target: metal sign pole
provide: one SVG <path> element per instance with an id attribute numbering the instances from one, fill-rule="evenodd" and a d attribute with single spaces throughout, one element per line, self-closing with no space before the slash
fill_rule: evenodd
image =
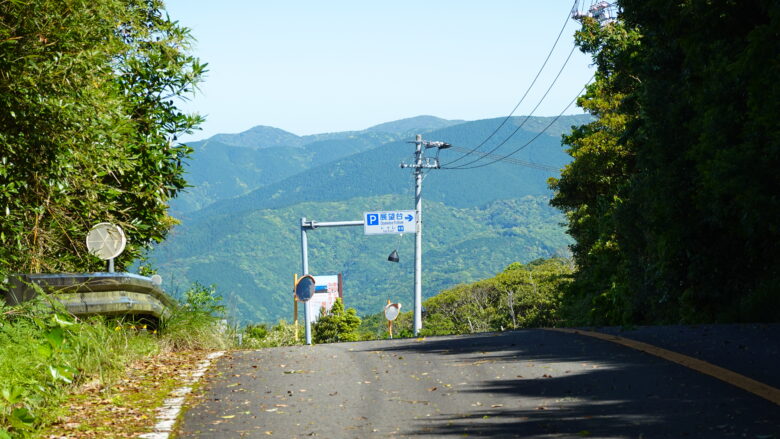
<path id="1" fill-rule="evenodd" d="M 304 276 L 309 274 L 308 259 L 308 244 L 305 224 L 307 219 L 303 216 L 301 219 L 301 235 L 302 257 L 302 270 Z M 310 309 L 308 305 L 308 301 L 305 301 L 303 307 L 304 307 L 305 333 L 306 342 L 307 346 L 312 344 L 311 333 L 311 320 Z"/>

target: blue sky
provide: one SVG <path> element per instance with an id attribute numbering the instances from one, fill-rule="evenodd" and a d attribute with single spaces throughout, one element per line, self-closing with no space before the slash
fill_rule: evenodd
<path id="1" fill-rule="evenodd" d="M 570 0 L 501 0 L 331 1 L 167 0 L 166 5 L 171 17 L 190 29 L 197 40 L 192 52 L 209 64 L 209 72 L 199 91 L 183 108 L 207 116 L 207 123 L 190 140 L 243 131 L 257 125 L 275 126 L 299 135 L 361 129 L 383 122 L 424 114 L 446 118 L 470 120 L 506 116 L 519 100 L 543 62 L 571 8 Z M 550 94 L 534 115 L 556 115 L 562 111 L 593 73 L 590 58 L 577 50 Z M 528 114 L 540 99 L 570 51 L 577 23 L 569 19 L 566 30 L 548 65 L 517 114 Z M 573 106 L 566 114 L 581 112 Z"/>

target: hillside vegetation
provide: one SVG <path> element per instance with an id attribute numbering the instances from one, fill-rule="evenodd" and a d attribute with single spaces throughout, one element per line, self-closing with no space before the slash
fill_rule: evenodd
<path id="1" fill-rule="evenodd" d="M 396 194 L 367 198 L 354 198 L 347 202 L 311 202 L 278 209 L 260 209 L 240 215 L 227 214 L 185 224 L 175 230 L 172 237 L 154 253 L 155 263 L 166 276 L 165 289 L 175 294 L 179 285 L 195 281 L 217 284 L 230 311 L 247 322 L 272 322 L 282 318 L 292 319 L 292 274 L 300 272 L 300 217 L 314 213 L 319 221 L 361 219 L 364 211 L 405 205 L 410 199 Z M 482 207 L 459 209 L 436 202 L 426 202 L 424 253 L 425 296 L 429 297 L 446 287 L 491 276 L 513 261 L 528 261 L 558 253 L 565 254 L 570 241 L 561 231 L 562 216 L 548 205 L 548 198 L 528 196 L 522 199 L 497 201 Z M 362 227 L 320 229 L 309 232 L 310 271 L 319 274 L 343 273 L 345 281 L 345 304 L 364 314 L 378 312 L 387 299 L 407 300 L 412 293 L 414 236 L 364 236 Z M 387 261 L 388 253 L 397 248 L 402 261 L 396 264 Z"/>
<path id="2" fill-rule="evenodd" d="M 597 78 L 578 102 L 597 119 L 574 130 L 566 139 L 574 160 L 551 185 L 557 192 L 552 202 L 567 213 L 578 271 L 566 294 L 568 314 L 580 323 L 619 324 L 706 322 L 777 321 L 780 304 L 780 255 L 776 250 L 780 235 L 776 220 L 780 214 L 780 173 L 780 124 L 776 116 L 780 108 L 780 88 L 776 87 L 780 71 L 780 5 L 777 1 L 715 2 L 700 0 L 686 2 L 622 0 L 623 20 L 604 26 L 587 17 L 576 37 L 582 50 L 591 54 L 598 67 Z"/>

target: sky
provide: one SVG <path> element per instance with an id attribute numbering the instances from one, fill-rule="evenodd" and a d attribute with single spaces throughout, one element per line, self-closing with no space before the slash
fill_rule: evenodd
<path id="1" fill-rule="evenodd" d="M 572 6 L 571 0 L 359 0 L 221 0 L 166 0 L 166 8 L 172 19 L 191 29 L 196 40 L 191 52 L 208 64 L 208 73 L 198 92 L 180 107 L 207 117 L 201 131 L 182 140 L 204 139 L 218 133 L 237 133 L 258 125 L 274 126 L 299 135 L 364 129 L 376 124 L 419 115 L 432 115 L 448 119 L 473 120 L 507 116 L 519 101 L 541 67 L 564 23 L 565 31 L 548 64 L 515 115 L 527 115 L 538 104 L 571 51 L 577 23 L 567 18 Z M 533 115 L 549 116 L 561 113 L 595 72 L 590 57 L 576 49 L 564 71 Z M 582 113 L 574 105 L 565 114 Z"/>

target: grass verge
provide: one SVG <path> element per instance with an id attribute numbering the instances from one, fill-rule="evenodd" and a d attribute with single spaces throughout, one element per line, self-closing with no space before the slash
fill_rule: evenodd
<path id="1" fill-rule="evenodd" d="M 229 333 L 219 325 L 219 297 L 214 295 L 214 289 L 197 286 L 185 294 L 185 303 L 173 309 L 169 318 L 160 323 L 159 332 L 127 321 L 97 317 L 79 319 L 65 312 L 63 308 L 43 294 L 37 299 L 11 308 L 0 303 L 0 439 L 48 437 L 62 437 L 62 432 L 68 432 L 67 437 L 106 437 L 102 428 L 114 428 L 108 437 L 124 437 L 115 430 L 118 417 L 125 416 L 151 424 L 147 419 L 176 383 L 174 370 L 180 370 L 199 357 L 204 357 L 208 351 L 229 348 Z M 86 416 L 92 410 L 96 416 Z M 99 420 L 104 412 L 105 422 Z M 86 435 L 91 429 L 93 436 Z M 137 433 L 131 429 L 127 434 Z"/>

